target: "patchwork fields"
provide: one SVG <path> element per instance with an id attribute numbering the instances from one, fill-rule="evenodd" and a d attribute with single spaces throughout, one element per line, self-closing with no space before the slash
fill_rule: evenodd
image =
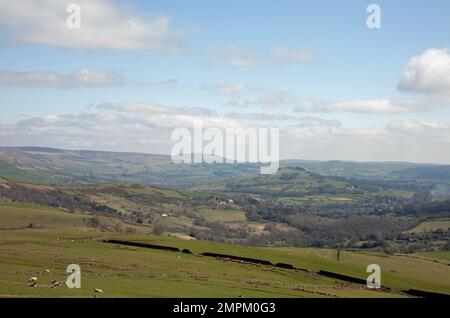
<path id="1" fill-rule="evenodd" d="M 379 253 L 366 253 L 347 251 L 341 253 L 340 261 L 336 261 L 336 250 L 307 248 L 257 248 L 195 240 L 181 240 L 173 237 L 148 235 L 149 228 L 145 226 L 137 227 L 135 234 L 106 231 L 88 226 L 90 216 L 38 206 L 2 203 L 0 209 L 0 291 L 0 297 L 18 296 L 25 297 L 93 297 L 93 288 L 100 288 L 105 291 L 101 297 L 236 297 L 242 294 L 246 297 L 408 297 L 401 290 L 416 289 L 450 294 L 450 261 L 433 255 L 422 255 L 414 258 L 408 255 L 389 256 Z M 367 275 L 365 271 L 367 264 L 378 263 L 382 269 L 382 284 L 393 290 L 372 291 L 364 286 L 318 275 L 316 271 L 325 270 L 365 279 Z M 293 270 L 201 256 L 203 252 L 222 253 L 288 263 L 305 270 Z M 65 281 L 66 277 L 65 269 L 68 264 L 80 264 L 82 275 L 82 289 L 69 289 L 63 285 L 57 288 L 49 288 L 53 280 Z M 102 241 L 113 238 L 189 249 L 192 254 L 108 244 Z M 7 229 L 12 223 L 25 225 L 34 222 L 38 228 Z M 38 278 L 37 287 L 29 287 L 26 282 L 31 275 Z"/>

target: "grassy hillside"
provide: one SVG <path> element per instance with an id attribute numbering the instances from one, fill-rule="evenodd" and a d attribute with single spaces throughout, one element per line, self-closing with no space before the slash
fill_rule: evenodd
<path id="1" fill-rule="evenodd" d="M 311 274 L 280 269 L 268 269 L 253 265 L 248 265 L 222 261 L 211 258 L 162 251 L 128 248 L 107 244 L 91 239 L 93 237 L 99 238 L 99 232 L 79 229 L 75 231 L 67 231 L 62 236 L 56 231 L 37 231 L 0 233 L 2 258 L 0 262 L 0 296 L 63 297 L 93 297 L 92 288 L 102 288 L 106 293 L 101 297 L 237 297 L 242 293 L 247 297 L 280 297 L 331 296 L 394 296 L 368 291 L 363 288 L 342 288 L 331 279 L 319 277 Z M 65 267 L 71 263 L 80 264 L 82 272 L 82 288 L 78 290 L 63 287 L 52 289 L 47 286 L 53 279 L 64 280 Z M 38 288 L 27 287 L 26 281 L 30 276 L 42 273 L 44 269 L 50 269 L 50 273 L 38 275 Z M 318 290 L 325 295 L 315 294 Z M 59 242 L 55 240 L 57 236 L 61 237 Z"/>
<path id="2" fill-rule="evenodd" d="M 259 165 L 253 164 L 186 164 L 178 165 L 172 163 L 170 156 L 134 153 L 124 153 L 93 151 L 69 150 L 35 147 L 0 147 L 0 175 L 13 180 L 44 183 L 77 184 L 109 182 L 113 181 L 130 182 L 168 187 L 186 188 L 192 186 L 209 183 L 213 180 L 222 181 L 249 174 L 259 173 Z M 418 164 L 398 162 L 364 163 L 337 161 L 322 162 L 318 161 L 291 160 L 285 160 L 280 163 L 282 168 L 292 168 L 299 167 L 323 175 L 369 179 L 377 178 L 421 180 L 447 181 L 450 171 L 450 166 Z"/>
<path id="3" fill-rule="evenodd" d="M 0 176 L 16 181 L 22 181 L 40 183 L 46 184 L 55 180 L 53 180 L 44 174 L 40 174 L 36 172 L 33 172 L 16 168 L 15 166 L 4 161 L 0 160 Z"/>
<path id="4" fill-rule="evenodd" d="M 338 161 L 317 161 L 295 160 L 286 160 L 282 162 L 282 167 L 301 167 L 313 172 L 323 175 L 332 176 L 347 177 L 368 179 L 375 178 L 383 178 L 392 179 L 399 178 L 413 180 L 425 180 L 448 181 L 450 176 L 450 165 L 423 164 L 404 162 L 360 162 Z"/>
<path id="5" fill-rule="evenodd" d="M 433 220 L 425 221 L 421 223 L 416 227 L 413 228 L 408 231 L 410 233 L 421 233 L 432 232 L 438 230 L 446 230 L 450 228 L 450 219 L 439 219 L 437 220 Z"/>
<path id="6" fill-rule="evenodd" d="M 64 213 L 59 209 L 54 209 L 31 204 L 3 203 L 0 202 L 0 229 L 20 229 L 29 227 L 40 228 L 48 228 L 68 226 L 81 226 L 86 225 L 86 220 L 91 217 L 79 214 Z"/>
<path id="7" fill-rule="evenodd" d="M 331 200 L 342 201 L 362 198 L 373 197 L 379 195 L 390 195 L 402 197 L 409 197 L 413 194 L 407 191 L 403 191 L 386 188 L 379 186 L 370 185 L 341 178 L 325 177 L 319 174 L 300 168 L 284 168 L 272 175 L 262 175 L 256 174 L 238 177 L 227 182 L 222 186 L 217 185 L 216 189 L 228 192 L 233 192 L 263 194 L 279 197 L 290 197 L 294 198 L 303 197 L 311 197 L 311 199 L 318 195 L 323 197 L 328 196 Z M 198 186 L 197 189 L 205 189 L 206 187 Z"/>
<path id="8" fill-rule="evenodd" d="M 180 165 L 172 163 L 170 156 L 149 154 L 105 152 L 97 151 L 68 150 L 34 147 L 0 147 L 0 175 L 13 180 L 43 183 L 76 184 L 97 183 L 117 181 L 124 182 L 132 182 L 149 185 L 155 185 L 167 187 L 186 187 L 198 184 L 206 183 L 213 179 L 221 180 L 259 170 L 257 165 L 245 164 L 232 165 L 222 164 L 184 164 Z"/>
<path id="9" fill-rule="evenodd" d="M 323 175 L 347 177 L 385 177 L 396 171 L 412 168 L 418 166 L 417 164 L 402 162 L 360 162 L 338 161 L 329 161 L 325 162 L 319 161 L 293 160 L 287 160 L 283 162 L 283 167 L 302 167 L 306 169 Z"/>
<path id="10" fill-rule="evenodd" d="M 343 178 L 327 177 L 299 168 L 281 168 L 278 173 L 271 175 L 262 175 L 256 174 L 243 176 L 232 179 L 226 182 L 218 182 L 208 185 L 198 186 L 193 189 L 200 191 L 210 191 L 230 193 L 249 194 L 253 194 L 260 197 L 266 197 L 275 198 L 281 203 L 289 205 L 309 205 L 326 207 L 336 205 L 353 205 L 360 204 L 369 200 L 377 200 L 383 197 L 388 197 L 402 199 L 410 199 L 415 192 L 391 188 L 387 185 L 377 185 L 367 184 L 361 181 L 349 180 Z"/>
<path id="11" fill-rule="evenodd" d="M 430 252 L 420 253 L 419 255 L 429 258 L 446 261 L 448 264 L 450 261 L 450 251 L 433 251 L 435 252 Z"/>
<path id="12" fill-rule="evenodd" d="M 155 156 L 31 148 L 0 151 L 0 207 L 0 296 L 75 296 L 92 297 L 92 289 L 96 287 L 105 290 L 105 297 L 235 297 L 242 293 L 247 297 L 405 297 L 403 290 L 413 289 L 450 294 L 449 256 L 445 250 L 448 245 L 448 214 L 446 201 L 439 202 L 420 191 L 433 188 L 426 181 L 418 191 L 408 183 L 390 187 L 391 182 L 374 182 L 325 176 L 299 168 L 282 168 L 276 175 L 261 175 L 246 167 L 227 175 L 226 169 L 208 166 L 182 167 L 167 164 L 167 158 Z M 393 290 L 370 291 L 361 285 L 317 274 L 323 270 L 362 279 L 367 278 L 366 267 L 370 264 L 379 264 L 382 269 L 382 283 Z M 66 266 L 72 263 L 82 265 L 83 290 L 70 290 L 64 287 L 53 289 L 47 285 L 55 279 L 64 279 Z M 204 252 L 234 255 L 290 264 L 301 270 L 286 269 L 201 256 Z M 177 253 L 105 243 L 102 241 L 110 238 L 190 249 L 194 254 Z M 186 188 L 182 190 L 142 184 L 176 183 L 181 181 Z M 26 278 L 37 275 L 39 279 L 38 288 L 31 288 L 26 285 Z M 421 211 L 420 218 L 408 212 L 410 205 Z M 85 183 L 93 180 L 113 180 L 94 184 Z M 338 262 L 336 255 L 338 246 L 343 250 Z M 68 184 L 51 184 L 54 180 Z"/>
<path id="13" fill-rule="evenodd" d="M 437 263 L 431 255 L 412 257 L 408 255 L 388 256 L 384 254 L 343 251 L 340 262 L 336 261 L 336 251 L 327 249 L 271 248 L 255 248 L 203 241 L 186 241 L 165 236 L 143 235 L 147 227 L 142 227 L 141 234 L 127 234 L 86 226 L 83 220 L 87 216 L 74 214 L 61 210 L 15 204 L 1 204 L 0 209 L 0 218 L 3 222 L 18 210 L 17 222 L 23 219 L 41 221 L 41 228 L 0 230 L 0 296 L 47 297 L 93 297 L 92 288 L 101 288 L 106 292 L 100 297 L 236 297 L 242 293 L 247 297 L 406 297 L 398 290 L 413 288 L 450 294 L 450 275 L 449 262 L 442 259 Z M 373 291 L 359 285 L 325 277 L 314 273 L 321 269 L 362 278 L 366 278 L 365 267 L 374 262 L 382 267 L 382 284 L 394 288 L 390 291 Z M 197 255 L 205 251 L 264 259 L 272 261 L 289 263 L 309 271 L 291 270 L 267 266 L 223 260 Z M 117 238 L 190 249 L 195 254 L 187 254 L 103 243 L 103 239 Z M 48 288 L 52 280 L 66 280 L 65 267 L 71 263 L 80 264 L 82 273 L 82 288 L 78 290 L 64 287 Z M 38 287 L 28 287 L 26 281 L 31 276 L 38 276 Z M 45 273 L 43 269 L 49 269 L 51 273 Z"/>
<path id="14" fill-rule="evenodd" d="M 109 183 L 90 185 L 39 185 L 20 182 L 13 182 L 0 178 L 0 198 L 14 202 L 27 202 L 50 207 L 62 208 L 67 211 L 96 215 L 96 219 L 89 222 L 99 222 L 99 216 L 115 218 L 121 222 L 148 226 L 157 234 L 170 233 L 186 238 L 194 238 L 241 244 L 276 246 L 310 246 L 333 247 L 345 245 L 351 247 L 366 246 L 380 248 L 383 244 L 380 238 L 396 239 L 398 235 L 416 226 L 418 222 L 390 216 L 379 215 L 374 209 L 378 206 L 382 207 L 397 201 L 395 194 L 401 198 L 406 197 L 405 192 L 381 188 L 360 189 L 345 181 L 328 178 L 299 169 L 283 169 L 278 175 L 268 176 L 255 176 L 244 180 L 245 187 L 236 189 L 237 192 L 221 192 L 216 189 L 210 193 L 186 192 L 128 183 Z M 404 250 L 410 247 L 405 236 L 405 244 L 396 244 Z M 285 181 L 289 186 L 289 190 L 276 190 L 282 186 Z M 243 190 L 252 191 L 257 193 L 239 193 Z M 321 191 L 324 186 L 329 192 Z"/>
<path id="15" fill-rule="evenodd" d="M 189 241 L 180 243 L 175 239 L 168 237 L 136 237 L 122 237 L 126 239 L 137 241 L 162 244 L 170 246 L 183 246 L 195 252 L 202 252 L 207 251 L 216 253 L 240 255 L 245 257 L 266 259 L 274 263 L 279 262 L 289 263 L 297 267 L 313 271 L 326 270 L 363 279 L 367 278 L 366 266 L 370 264 L 378 264 L 382 269 L 382 284 L 389 287 L 399 289 L 419 289 L 431 291 L 437 291 L 450 294 L 450 261 L 436 262 L 432 254 L 425 254 L 420 258 L 407 254 L 401 254 L 390 256 L 383 253 L 376 253 L 353 251 L 342 251 L 339 263 L 336 259 L 337 250 L 331 249 L 305 248 L 253 248 L 201 241 Z"/>

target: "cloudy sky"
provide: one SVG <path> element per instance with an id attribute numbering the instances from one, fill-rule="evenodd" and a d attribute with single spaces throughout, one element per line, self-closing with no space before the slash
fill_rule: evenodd
<path id="1" fill-rule="evenodd" d="M 281 158 L 372 161 L 400 161 L 450 163 L 450 1 L 421 1 L 311 1 L 288 0 L 272 1 L 249 0 L 245 1 L 169 0 L 134 1 L 80 0 L 23 0 L 15 2 L 0 0 L 0 146 L 44 146 L 74 149 L 88 149 L 169 154 L 173 143 L 170 139 L 171 132 L 178 127 L 192 128 L 193 123 L 202 123 L 204 127 L 280 127 Z M 381 9 L 381 29 L 369 29 L 366 24 L 367 5 L 377 3 Z M 67 5 L 77 3 L 81 9 L 81 29 L 67 28 Z"/>

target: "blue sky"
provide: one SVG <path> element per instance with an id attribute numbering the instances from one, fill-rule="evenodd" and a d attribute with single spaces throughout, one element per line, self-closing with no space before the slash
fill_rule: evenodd
<path id="1" fill-rule="evenodd" d="M 285 156 L 311 159 L 380 160 L 400 160 L 450 163 L 449 153 L 441 151 L 450 141 L 442 136 L 449 132 L 449 69 L 448 47 L 450 42 L 450 3 L 446 1 L 238 1 L 234 0 L 220 1 L 95 1 L 89 6 L 81 0 L 81 30 L 68 30 L 61 26 L 67 16 L 64 8 L 73 1 L 42 1 L 40 10 L 33 10 L 39 1 L 26 0 L 14 8 L 6 1 L 0 1 L 0 54 L 0 142 L 5 145 L 40 145 L 71 148 L 99 148 L 103 150 L 125 150 L 167 153 L 167 135 L 160 135 L 158 143 L 152 140 L 148 146 L 142 141 L 131 147 L 127 140 L 123 145 L 99 138 L 90 142 L 72 132 L 81 127 L 97 131 L 102 124 L 101 118 L 96 125 L 79 117 L 82 112 L 101 117 L 106 108 L 97 106 L 108 104 L 108 111 L 131 121 L 140 115 L 123 112 L 123 105 L 138 103 L 178 109 L 180 115 L 197 107 L 208 111 L 212 114 L 192 116 L 229 120 L 229 125 L 276 125 L 283 129 L 289 144 L 298 144 L 299 151 L 286 151 Z M 381 7 L 381 29 L 368 29 L 366 7 L 373 2 Z M 281 121 L 231 118 L 230 113 L 280 115 L 290 117 Z M 73 80 L 79 70 L 90 70 L 88 77 L 97 72 L 103 76 L 100 83 L 89 79 Z M 137 38 L 130 29 L 129 21 L 139 21 L 142 32 Z M 36 128 L 36 119 L 58 118 L 59 126 L 44 120 Z M 82 32 L 97 35 L 100 43 L 85 38 Z M 159 130 L 156 118 L 150 118 L 149 128 Z M 163 111 L 166 120 L 179 124 L 180 117 L 171 118 Z M 406 66 L 415 71 L 413 77 L 405 77 Z M 162 20 L 163 27 L 156 27 L 151 23 Z M 436 68 L 444 70 L 434 78 Z M 327 143 L 336 144 L 337 149 L 330 148 Z M 146 45 L 154 41 L 157 48 Z M 323 140 L 325 147 L 315 145 Z M 409 148 L 399 149 L 399 144 Z M 58 77 L 49 81 L 48 76 Z"/>

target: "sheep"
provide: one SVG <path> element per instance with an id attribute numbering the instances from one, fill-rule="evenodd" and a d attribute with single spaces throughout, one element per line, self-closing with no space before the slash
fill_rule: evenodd
<path id="1" fill-rule="evenodd" d="M 50 270 L 49 269 L 45 269 L 44 272 L 46 273 L 50 273 Z"/>
<path id="2" fill-rule="evenodd" d="M 31 287 L 36 287 L 37 283 L 37 277 L 30 277 L 28 281 L 28 285 Z"/>
<path id="3" fill-rule="evenodd" d="M 94 298 L 98 297 L 97 296 L 97 294 L 102 294 L 103 292 L 103 290 L 98 288 L 94 288 Z"/>
<path id="4" fill-rule="evenodd" d="M 55 280 L 51 282 L 51 284 L 50 288 L 54 288 L 59 287 L 62 283 L 58 281 Z"/>

